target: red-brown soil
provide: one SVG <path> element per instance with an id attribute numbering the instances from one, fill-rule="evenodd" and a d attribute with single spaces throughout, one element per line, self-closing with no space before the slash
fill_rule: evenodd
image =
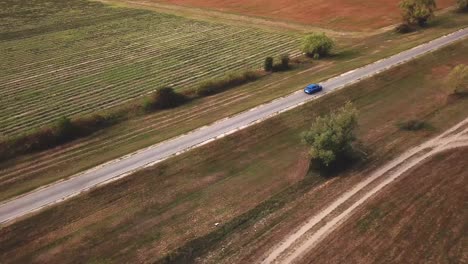
<path id="1" fill-rule="evenodd" d="M 195 0 L 148 0 L 153 2 L 166 3 L 184 6 L 210 9 L 223 12 L 243 14 L 251 16 L 258 16 L 276 20 L 277 19 L 304 24 L 320 26 L 330 28 L 345 30 L 371 30 L 387 26 L 398 22 L 401 18 L 398 6 L 399 0 L 309 0 L 307 1 L 301 0 Z M 444 8 L 453 5 L 454 1 L 450 0 L 437 0 L 438 8 Z"/>
<path id="2" fill-rule="evenodd" d="M 467 229 L 466 198 L 468 178 L 467 147 L 453 151 L 439 154 L 408 173 L 403 179 L 384 191 L 347 221 L 343 227 L 339 228 L 304 258 L 302 263 L 466 263 L 466 235 Z"/>

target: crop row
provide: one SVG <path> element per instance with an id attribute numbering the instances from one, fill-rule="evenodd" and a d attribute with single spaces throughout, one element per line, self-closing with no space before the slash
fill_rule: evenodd
<path id="1" fill-rule="evenodd" d="M 0 63 L 0 134 L 13 135 L 53 122 L 60 116 L 72 116 L 92 113 L 96 111 L 118 105 L 142 96 L 162 86 L 171 85 L 180 90 L 191 88 L 204 79 L 222 76 L 230 72 L 261 67 L 265 56 L 276 56 L 282 53 L 296 54 L 297 50 L 297 36 L 250 28 L 192 20 L 179 17 L 123 8 L 111 8 L 81 0 L 70 0 L 67 6 L 72 5 L 71 9 L 56 8 L 52 11 L 42 7 L 41 2 L 46 0 L 39 0 L 31 5 L 21 2 L 19 8 L 41 10 L 33 13 L 34 18 L 24 18 L 13 12 L 0 12 L 6 18 L 0 27 L 18 24 L 17 30 L 6 30 L 0 43 L 0 51 L 4 55 Z M 73 10 L 70 14 L 62 10 Z M 57 5 L 63 4 L 58 0 Z"/>
<path id="2" fill-rule="evenodd" d="M 118 81 L 119 84 L 123 84 L 122 81 L 129 78 L 137 78 L 136 74 L 153 70 L 150 74 L 156 74 L 164 71 L 171 70 L 171 73 L 174 73 L 173 69 L 181 71 L 185 71 L 185 70 L 182 64 L 189 65 L 193 62 L 197 62 L 201 59 L 207 58 L 213 55 L 220 56 L 225 52 L 228 53 L 234 49 L 236 50 L 236 54 L 239 54 L 240 50 L 248 48 L 247 44 L 240 47 L 232 46 L 234 47 L 224 47 L 217 49 L 213 52 L 209 46 L 205 46 L 206 50 L 200 50 L 198 49 L 196 54 L 188 49 L 188 52 L 196 55 L 192 58 L 179 58 L 176 56 L 170 56 L 171 61 L 166 61 L 166 65 L 159 63 L 159 61 L 154 59 L 160 56 L 153 57 L 149 57 L 150 54 L 144 54 L 147 58 L 143 60 L 132 62 L 132 65 L 129 69 L 128 65 L 124 65 L 123 71 L 115 71 L 119 74 L 112 79 L 109 79 Z M 69 90 L 75 88 L 68 83 L 67 78 L 70 76 L 57 74 L 52 77 L 59 83 L 44 83 L 46 84 L 43 89 L 47 89 L 52 85 L 59 84 L 63 87 Z M 110 80 L 101 75 L 93 79 L 91 83 L 85 83 L 81 80 L 76 84 L 83 88 L 88 85 L 94 85 L 105 80 Z M 150 60 L 150 59 L 157 63 L 157 68 L 153 65 L 149 65 L 138 66 L 139 63 Z M 2 98 L 6 99 L 10 96 L 18 96 L 22 93 L 18 91 L 14 91 L 14 93 L 8 94 L 2 94 Z M 31 84 L 37 87 L 33 90 L 37 92 L 42 90 L 38 88 L 41 83 L 41 82 L 36 83 Z M 223 59 L 229 59 L 232 57 L 223 55 Z M 97 68 L 91 70 L 100 72 L 102 69 Z M 147 74 L 141 77 L 144 77 L 152 76 Z M 84 89 L 80 89 L 78 92 L 82 93 Z M 211 52 L 207 52 L 209 48 Z M 164 54 L 168 56 L 172 54 Z M 180 53 L 184 53 L 185 49 L 183 52 L 177 52 Z M 86 78 L 90 77 L 88 74 Z M 247 49 L 247 55 L 249 52 Z M 157 77 L 161 80 L 161 77 Z"/>
<path id="3" fill-rule="evenodd" d="M 82 158 L 88 155 L 108 146 L 110 142 L 121 144 L 135 139 L 152 131 L 158 131 L 170 125 L 177 123 L 185 122 L 203 114 L 208 110 L 229 104 L 233 104 L 238 101 L 250 96 L 255 96 L 256 93 L 265 93 L 264 89 L 258 88 L 247 93 L 243 91 L 236 92 L 228 97 L 220 95 L 199 107 L 196 112 L 191 112 L 190 116 L 183 113 L 187 110 L 181 109 L 174 109 L 170 116 L 165 113 L 161 113 L 141 118 L 132 122 L 139 124 L 138 128 L 131 126 L 124 128 L 118 136 L 106 136 L 93 139 L 87 140 L 85 144 L 78 144 L 62 150 L 57 151 L 52 154 L 31 157 L 31 160 L 25 160 L 23 166 L 7 168 L 0 178 L 2 182 L 9 178 L 26 177 L 32 173 L 49 168 L 58 164 L 70 161 L 71 159 Z"/>
<path id="4" fill-rule="evenodd" d="M 107 97 L 107 94 L 105 92 L 100 94 L 95 94 L 96 100 L 98 102 L 100 102 L 102 106 L 107 106 L 105 105 L 111 106 L 110 103 L 118 103 L 120 102 L 112 99 L 110 99 L 106 101 L 102 101 L 102 97 L 103 98 Z M 70 110 L 68 114 L 71 114 L 85 111 L 86 110 L 92 111 L 96 105 L 92 105 L 88 104 L 86 105 L 81 105 L 80 109 L 79 109 L 75 111 Z M 48 107 L 49 112 L 58 116 L 62 111 L 69 110 L 67 109 L 62 109 L 61 105 L 60 104 L 55 107 L 51 108 L 52 107 Z M 43 111 L 38 111 L 40 118 L 43 114 Z M 67 105 L 74 105 L 73 102 L 69 102 L 71 103 Z M 134 95 L 138 97 L 138 94 Z"/>
<path id="5" fill-rule="evenodd" d="M 92 72 L 96 69 L 107 65 L 111 65 L 117 62 L 122 63 L 134 63 L 139 61 L 138 59 L 144 58 L 147 60 L 167 55 L 174 54 L 174 50 L 179 46 L 185 50 L 190 51 L 188 48 L 197 46 L 196 45 L 208 43 L 221 38 L 229 37 L 235 34 L 240 34 L 246 31 L 237 31 L 233 34 L 228 34 L 224 31 L 218 31 L 206 33 L 200 36 L 199 38 L 204 41 L 200 42 L 196 39 L 183 39 L 183 35 L 178 38 L 174 38 L 156 43 L 147 44 L 137 49 L 129 49 L 125 48 L 116 50 L 109 50 L 102 52 L 95 57 L 94 58 L 86 57 L 79 63 L 68 65 L 66 67 L 53 69 L 49 66 L 46 72 L 43 72 L 37 75 L 31 75 L 22 79 L 18 79 L 5 83 L 2 87 L 19 82 L 22 82 L 21 89 L 26 89 L 24 81 L 33 79 L 35 86 L 38 82 L 34 79 L 48 80 L 40 77 L 47 75 L 54 79 L 53 75 L 59 72 L 67 71 L 72 74 L 76 72 L 75 70 L 81 68 Z M 171 42 L 170 46 L 165 44 Z M 190 56 L 188 55 L 180 54 L 183 56 Z M 15 93 L 17 93 L 18 89 L 15 89 Z M 55 65 L 48 65 L 53 66 L 58 67 Z"/>
<path id="6" fill-rule="evenodd" d="M 31 39 L 27 41 L 32 42 L 25 47 L 22 47 L 15 42 L 9 45 L 3 45 L 1 49 L 9 50 L 14 49 L 6 54 L 11 54 L 12 59 L 3 61 L 8 65 L 7 72 L 10 75 L 17 71 L 22 74 L 36 70 L 40 70 L 44 67 L 52 66 L 63 64 L 73 63 L 89 57 L 99 56 L 99 50 L 111 50 L 115 48 L 119 49 L 126 48 L 131 48 L 140 44 L 144 45 L 149 40 L 157 43 L 166 38 L 172 39 L 180 36 L 185 37 L 189 37 L 204 32 L 212 30 L 225 30 L 226 28 L 222 26 L 210 27 L 201 25 L 182 27 L 176 24 L 166 25 L 162 22 L 161 27 L 163 28 L 157 30 L 157 33 L 147 34 L 144 32 L 137 32 L 138 38 L 132 33 L 129 38 L 127 35 L 119 36 L 116 40 L 116 35 L 102 40 L 100 36 L 96 41 L 97 36 L 94 38 L 86 39 L 86 42 L 91 42 L 95 45 L 104 42 L 108 43 L 106 44 L 86 49 L 84 43 L 78 43 L 74 46 L 81 50 L 77 52 L 76 49 L 71 49 L 71 53 L 50 58 L 50 54 L 54 56 L 57 51 L 59 54 L 64 53 L 63 47 L 57 47 L 52 50 L 47 50 L 47 47 L 56 47 L 42 40 L 44 39 Z M 41 60 L 29 50 L 27 46 L 33 47 L 33 50 L 40 48 L 41 52 L 47 56 L 47 59 Z M 87 34 L 94 35 L 96 33 L 75 32 L 72 34 L 83 35 Z M 34 62 L 30 62 L 32 54 L 35 58 Z M 49 41 L 55 36 L 48 36 Z M 121 45 L 127 41 L 128 45 Z M 19 66 L 11 67 L 16 64 L 20 64 Z M 44 47 L 41 47 L 41 42 Z M 45 64 L 41 66 L 37 65 Z"/>
<path id="7" fill-rule="evenodd" d="M 87 98 L 86 96 L 78 98 L 71 96 L 67 99 L 69 95 L 65 94 L 63 98 L 54 98 L 55 103 L 44 105 L 38 102 L 40 106 L 28 109 L 34 109 L 34 113 L 28 116 L 21 125 L 23 128 L 32 127 L 36 127 L 54 118 L 64 114 L 71 115 L 79 113 L 87 113 L 91 112 L 96 108 L 104 108 L 121 103 L 126 100 L 137 97 L 158 87 L 156 85 L 161 83 L 158 77 L 148 79 L 138 80 L 139 86 L 130 88 L 133 83 L 125 83 L 119 86 L 123 89 L 114 89 L 113 92 L 105 89 L 95 91 Z M 209 75 L 213 71 L 210 69 L 205 69 L 214 65 L 207 62 L 207 64 L 193 67 L 189 74 L 182 75 L 185 77 L 189 76 L 190 81 L 194 81 L 201 77 L 193 74 L 198 73 L 201 75 Z M 247 59 L 240 59 L 229 65 L 216 69 L 220 73 L 209 76 L 220 76 L 226 71 L 237 69 Z M 3 128 L 14 131 L 21 128 L 16 121 L 15 117 L 7 127 L 4 121 Z M 259 63 L 263 57 L 253 60 L 246 65 L 251 65 L 255 63 Z M 181 84 L 188 82 L 187 78 L 182 78 L 177 82 Z M 180 74 L 184 69 L 174 72 L 174 74 Z M 282 51 L 281 46 L 277 47 Z M 168 77 L 169 81 L 174 81 Z M 76 102 L 77 98 L 81 102 Z M 108 98 L 107 100 L 103 98 Z"/>

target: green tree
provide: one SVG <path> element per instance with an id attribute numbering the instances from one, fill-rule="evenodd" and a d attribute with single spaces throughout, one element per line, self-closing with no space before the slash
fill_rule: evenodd
<path id="1" fill-rule="evenodd" d="M 354 131 L 357 126 L 357 120 L 358 110 L 349 102 L 341 108 L 333 112 L 326 116 L 316 118 L 309 130 L 302 133 L 302 138 L 304 143 L 310 146 L 310 150 L 309 152 L 312 159 L 318 161 L 320 165 L 328 167 L 337 161 L 347 157 L 352 154 L 353 150 L 352 146 L 352 142 L 356 140 Z"/>
<path id="2" fill-rule="evenodd" d="M 468 0 L 456 0 L 458 8 L 461 11 L 468 11 Z"/>
<path id="3" fill-rule="evenodd" d="M 281 65 L 283 69 L 288 69 L 289 67 L 290 59 L 289 54 L 283 54 L 283 56 L 282 54 L 280 58 L 281 60 Z"/>
<path id="4" fill-rule="evenodd" d="M 309 35 L 305 36 L 302 42 L 302 50 L 307 56 L 311 57 L 315 57 L 319 56 L 320 57 L 328 55 L 331 51 L 335 45 L 333 40 L 324 34 L 313 33 Z"/>
<path id="5" fill-rule="evenodd" d="M 267 57 L 265 60 L 264 65 L 264 69 L 266 72 L 270 72 L 273 71 L 274 59 L 271 57 Z"/>
<path id="6" fill-rule="evenodd" d="M 427 25 L 428 20 L 434 16 L 434 12 L 436 8 L 436 4 L 435 0 L 402 0 L 400 3 L 400 7 L 402 11 L 403 18 L 407 24 L 417 24 L 423 26 Z"/>
<path id="7" fill-rule="evenodd" d="M 450 93 L 453 94 L 461 94 L 468 93 L 468 66 L 463 64 L 460 64 L 453 69 L 448 76 L 446 82 L 446 86 Z"/>

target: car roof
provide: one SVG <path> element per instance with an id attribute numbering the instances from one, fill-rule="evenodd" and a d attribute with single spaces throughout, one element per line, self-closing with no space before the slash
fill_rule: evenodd
<path id="1" fill-rule="evenodd" d="M 306 87 L 309 88 L 314 88 L 318 86 L 317 84 L 310 84 Z"/>

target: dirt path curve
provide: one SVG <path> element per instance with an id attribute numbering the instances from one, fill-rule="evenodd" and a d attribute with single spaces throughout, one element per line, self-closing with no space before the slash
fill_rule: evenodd
<path id="1" fill-rule="evenodd" d="M 259 261 L 263 264 L 272 263 L 291 263 L 300 259 L 302 255 L 308 252 L 330 233 L 351 216 L 355 209 L 361 205 L 379 191 L 399 177 L 407 171 L 433 155 L 446 150 L 464 146 L 468 146 L 468 117 L 465 120 L 438 136 L 414 148 L 409 150 L 390 162 L 345 193 L 326 208 L 318 214 L 313 216 L 301 227 L 287 237 L 263 259 Z M 355 201 L 346 208 L 342 208 L 338 213 L 338 209 L 350 201 Z M 365 189 L 377 180 L 381 180 L 373 188 Z M 351 200 L 359 194 L 359 199 Z M 330 219 L 325 219 L 333 215 L 334 217 Z M 323 224 L 319 227 L 318 228 L 318 224 Z"/>

